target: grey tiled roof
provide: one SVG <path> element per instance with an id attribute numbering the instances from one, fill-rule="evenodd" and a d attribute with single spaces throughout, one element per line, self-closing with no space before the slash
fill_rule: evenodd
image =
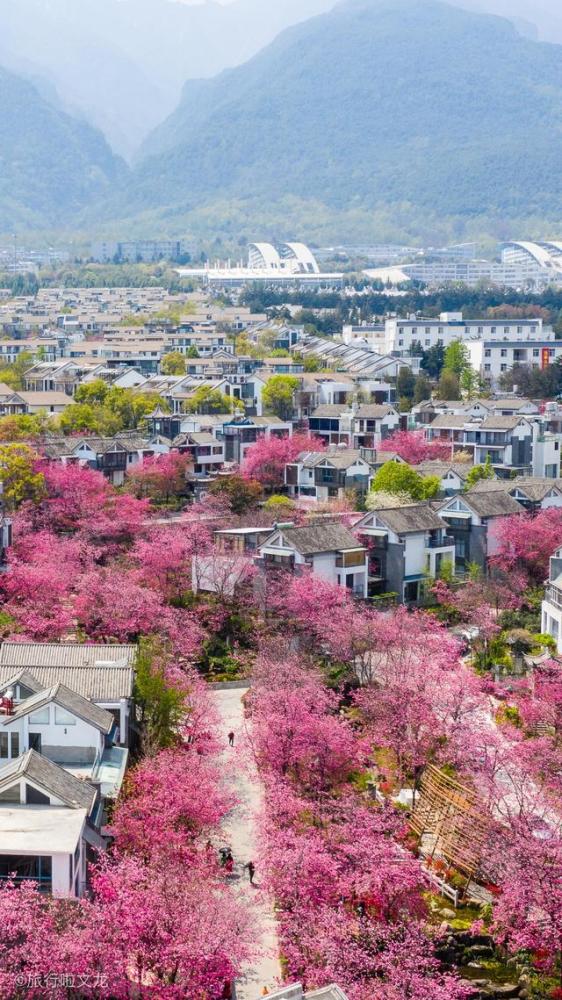
<path id="1" fill-rule="evenodd" d="M 376 404 L 364 404 L 359 407 L 355 415 L 360 418 L 377 419 L 396 412 L 393 407 L 388 405 Z"/>
<path id="2" fill-rule="evenodd" d="M 512 514 L 522 513 L 523 509 L 519 503 L 511 497 L 508 493 L 499 491 L 495 492 L 471 493 L 463 495 L 463 500 L 481 517 L 508 516 Z"/>
<path id="3" fill-rule="evenodd" d="M 346 404 L 323 404 L 319 406 L 311 413 L 311 417 L 316 418 L 336 418 L 345 413 L 350 413 L 350 407 Z"/>
<path id="4" fill-rule="evenodd" d="M 329 552 L 361 548 L 360 544 L 352 533 L 343 525 L 339 523 L 329 523 L 293 528 L 282 528 L 282 534 L 291 547 L 295 548 L 301 555 L 311 555 L 316 553 Z"/>
<path id="5" fill-rule="evenodd" d="M 442 478 L 447 472 L 452 471 L 461 479 L 465 479 L 468 473 L 473 466 L 472 462 L 461 463 L 457 462 L 448 462 L 444 460 L 429 460 L 419 463 L 415 468 L 421 475 L 437 475 Z"/>
<path id="6" fill-rule="evenodd" d="M 134 663 L 136 655 L 136 646 L 129 644 L 99 644 L 91 645 L 72 643 L 65 644 L 4 642 L 0 647 L 0 686 L 22 670 L 28 670 L 36 679 L 42 690 L 60 682 L 83 697 L 98 702 L 113 702 L 132 697 L 134 677 Z"/>
<path id="7" fill-rule="evenodd" d="M 509 416 L 495 415 L 490 415 L 480 424 L 480 428 L 484 430 L 512 430 L 519 424 L 523 417 L 516 415 Z"/>
<path id="8" fill-rule="evenodd" d="M 90 811 L 97 796 L 96 789 L 87 782 L 79 779 L 58 765 L 33 750 L 29 750 L 0 769 L 0 791 L 9 787 L 17 779 L 25 777 L 40 786 L 45 792 L 54 796 L 64 802 L 67 807 L 76 808 L 84 808 Z"/>
<path id="9" fill-rule="evenodd" d="M 437 416 L 428 426 L 432 428 L 461 428 L 470 422 L 470 418 L 465 414 L 457 415 L 450 413 L 445 413 Z"/>
<path id="10" fill-rule="evenodd" d="M 471 497 L 476 493 L 505 492 L 511 495 L 518 489 L 532 500 L 537 501 L 541 500 L 553 490 L 560 494 L 562 490 L 562 480 L 543 477 L 518 477 L 514 479 L 498 480 L 482 480 L 474 485 L 468 492 Z"/>
<path id="11" fill-rule="evenodd" d="M 105 734 L 109 734 L 114 724 L 113 715 L 59 682 L 54 686 L 37 692 L 17 705 L 14 711 L 10 716 L 0 717 L 0 725 L 8 725 L 14 720 L 27 715 L 53 702 L 98 729 Z"/>
<path id="12" fill-rule="evenodd" d="M 422 503 L 376 511 L 376 518 L 397 534 L 401 534 L 420 531 L 432 531 L 447 528 L 446 524 L 435 512 L 429 504 Z"/>

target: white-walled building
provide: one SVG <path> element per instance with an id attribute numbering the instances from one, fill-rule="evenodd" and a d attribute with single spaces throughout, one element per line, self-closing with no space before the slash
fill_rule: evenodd
<path id="1" fill-rule="evenodd" d="M 80 897 L 84 892 L 86 880 L 86 860 L 88 845 L 101 848 L 103 841 L 96 829 L 99 795 L 97 789 L 33 750 L 29 751 L 0 768 L 0 881 L 12 878 L 17 883 L 36 882 L 40 891 L 59 897 Z"/>
<path id="2" fill-rule="evenodd" d="M 260 547 L 259 554 L 262 565 L 266 568 L 271 567 L 296 572 L 309 568 L 313 574 L 332 584 L 345 588 L 358 597 L 367 598 L 367 551 L 344 525 L 337 523 L 327 523 L 303 527 L 279 526 Z"/>
<path id="3" fill-rule="evenodd" d="M 372 351 L 387 355 L 410 356 L 412 349 L 428 350 L 440 343 L 445 347 L 457 340 L 467 341 L 512 342 L 516 343 L 534 340 L 551 342 L 555 340 L 554 330 L 543 326 L 543 319 L 464 319 L 462 312 L 440 313 L 439 318 L 430 318 L 413 315 L 406 318 L 397 316 L 387 317 L 383 323 L 366 326 L 344 326 L 343 339 L 349 346 L 364 340 Z"/>
<path id="4" fill-rule="evenodd" d="M 134 680 L 134 665 L 138 648 L 132 644 L 99 644 L 10 642 L 6 640 L 0 647 L 0 694 L 5 693 L 8 688 L 14 689 L 16 701 L 60 683 L 111 714 L 117 725 L 116 741 L 127 746 L 132 709 Z"/>
<path id="5" fill-rule="evenodd" d="M 555 551 L 550 560 L 549 577 L 546 585 L 544 599 L 542 603 L 542 616 L 541 633 L 550 635 L 556 642 L 558 654 L 562 654 L 562 547 Z"/>
<path id="6" fill-rule="evenodd" d="M 562 358 L 562 342 L 549 337 L 534 336 L 523 342 L 515 339 L 498 341 L 484 338 L 467 342 L 471 366 L 488 382 L 495 386 L 499 377 L 517 365 L 543 369 Z"/>

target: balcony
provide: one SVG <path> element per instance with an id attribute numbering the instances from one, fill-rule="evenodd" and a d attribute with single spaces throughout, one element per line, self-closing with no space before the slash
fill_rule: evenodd
<path id="1" fill-rule="evenodd" d="M 561 610 L 562 610 L 562 591 L 552 585 L 548 585 L 545 589 L 545 601 Z"/>
<path id="2" fill-rule="evenodd" d="M 448 535 L 444 535 L 440 538 L 436 538 L 430 537 L 426 543 L 426 547 L 432 549 L 450 548 L 455 546 L 455 540 L 452 536 Z"/>

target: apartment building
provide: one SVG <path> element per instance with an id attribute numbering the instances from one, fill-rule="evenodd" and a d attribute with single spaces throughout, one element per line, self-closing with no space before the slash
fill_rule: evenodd
<path id="1" fill-rule="evenodd" d="M 543 326 L 543 319 L 479 319 L 469 320 L 464 318 L 462 312 L 443 312 L 437 319 L 412 315 L 406 318 L 397 316 L 387 317 L 383 323 L 363 327 L 347 326 L 343 327 L 343 338 L 346 344 L 352 345 L 359 340 L 365 341 L 371 349 L 382 354 L 409 357 L 413 351 L 421 349 L 426 350 L 439 344 L 445 347 L 457 340 L 497 343 L 507 341 L 515 344 L 531 340 L 543 340 L 549 343 L 555 340 L 554 330 Z"/>

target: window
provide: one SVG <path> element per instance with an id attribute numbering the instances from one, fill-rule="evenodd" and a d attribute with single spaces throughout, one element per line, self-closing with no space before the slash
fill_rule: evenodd
<path id="1" fill-rule="evenodd" d="M 29 722 L 34 725 L 49 725 L 49 708 L 48 706 L 30 715 Z"/>
<path id="2" fill-rule="evenodd" d="M 533 357 L 539 357 L 539 349 L 533 349 Z"/>
<path id="3" fill-rule="evenodd" d="M 506 364 L 502 364 L 500 367 L 500 369 L 502 372 L 506 371 L 508 366 Z"/>
<path id="4" fill-rule="evenodd" d="M 486 372 L 490 372 L 491 370 L 491 366 L 490 364 L 486 364 L 484 365 L 484 369 Z"/>
<path id="5" fill-rule="evenodd" d="M 491 357 L 491 349 L 485 349 L 484 354 L 485 357 Z"/>
<path id="6" fill-rule="evenodd" d="M 16 758 L 20 755 L 19 735 L 18 733 L 11 733 L 11 757 Z"/>
<path id="7" fill-rule="evenodd" d="M 0 733 L 0 758 L 5 759 L 9 757 L 9 733 Z"/>
<path id="8" fill-rule="evenodd" d="M 501 357 L 507 357 L 507 349 L 501 349 Z"/>
<path id="9" fill-rule="evenodd" d="M 76 725 L 76 717 L 62 708 L 57 705 L 55 708 L 55 724 L 69 726 Z"/>

